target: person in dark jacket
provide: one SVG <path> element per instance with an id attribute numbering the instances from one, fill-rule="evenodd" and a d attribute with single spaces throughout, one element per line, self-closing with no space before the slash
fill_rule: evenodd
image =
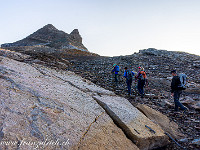
<path id="1" fill-rule="evenodd" d="M 145 84 L 149 83 L 148 82 L 146 74 L 144 70 L 144 68 L 138 67 L 139 70 L 137 76 L 135 78 L 135 83 L 136 83 L 138 79 L 138 84 L 137 85 L 138 91 L 142 99 L 144 96 L 144 88 Z"/>
<path id="2" fill-rule="evenodd" d="M 112 73 L 114 73 L 114 76 L 116 85 L 118 85 L 118 80 L 119 70 L 119 66 L 115 64 L 113 65 L 114 69 L 113 68 Z"/>
<path id="3" fill-rule="evenodd" d="M 124 78 L 125 76 L 126 80 L 128 91 L 128 95 L 131 95 L 131 91 L 132 79 L 135 73 L 127 69 L 129 68 L 125 67 L 124 70 L 125 68 L 124 74 Z"/>
<path id="4" fill-rule="evenodd" d="M 180 110 L 188 110 L 187 106 L 186 108 L 182 103 L 180 103 L 179 99 L 182 92 L 182 91 L 179 87 L 180 83 L 181 85 L 180 79 L 176 72 L 176 70 L 172 70 L 174 71 L 171 71 L 172 76 L 173 76 L 171 84 L 171 94 L 174 98 L 175 107 L 175 111 L 178 111 L 180 107 Z"/>

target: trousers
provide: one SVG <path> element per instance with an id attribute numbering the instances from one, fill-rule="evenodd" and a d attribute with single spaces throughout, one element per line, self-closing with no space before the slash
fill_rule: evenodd
<path id="1" fill-rule="evenodd" d="M 128 91 L 129 96 L 131 94 L 131 90 L 132 80 L 126 80 Z"/>
<path id="2" fill-rule="evenodd" d="M 179 108 L 182 110 L 186 109 L 185 108 L 183 104 L 181 103 L 180 103 L 179 99 L 182 92 L 182 90 L 175 90 L 174 93 L 174 99 L 175 107 L 175 111 L 178 111 Z"/>
<path id="3" fill-rule="evenodd" d="M 145 80 L 138 80 L 138 92 L 141 94 L 139 95 L 144 95 L 144 90 Z"/>

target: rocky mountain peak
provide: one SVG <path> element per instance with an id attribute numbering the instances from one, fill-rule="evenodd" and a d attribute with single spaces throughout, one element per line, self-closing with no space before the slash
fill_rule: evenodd
<path id="1" fill-rule="evenodd" d="M 59 30 L 56 28 L 51 24 L 48 24 L 46 25 L 42 28 L 41 29 L 54 30 Z"/>
<path id="2" fill-rule="evenodd" d="M 51 42 L 59 38 L 65 34 L 67 34 L 62 31 L 60 31 L 51 24 L 48 24 L 43 27 L 39 29 L 35 32 L 27 37 L 27 38 L 37 40 L 48 42 Z"/>
<path id="3" fill-rule="evenodd" d="M 71 35 L 77 35 L 78 34 L 79 36 L 79 32 L 78 29 L 74 29 L 70 34 Z"/>
<path id="4" fill-rule="evenodd" d="M 76 42 L 81 43 L 82 43 L 82 38 L 79 33 L 78 29 L 74 29 L 70 34 L 70 39 L 73 43 L 75 42 L 78 43 Z"/>
<path id="5" fill-rule="evenodd" d="M 79 33 L 78 29 L 75 29 L 69 34 L 57 29 L 52 24 L 48 24 L 43 27 L 37 30 L 37 31 L 23 39 L 13 43 L 6 43 L 1 45 L 2 48 L 10 49 L 14 47 L 18 47 L 31 46 L 35 47 L 36 46 L 45 46 L 46 48 L 65 49 L 72 49 L 84 51 L 88 51 L 86 47 L 82 44 L 82 38 L 80 34 Z"/>

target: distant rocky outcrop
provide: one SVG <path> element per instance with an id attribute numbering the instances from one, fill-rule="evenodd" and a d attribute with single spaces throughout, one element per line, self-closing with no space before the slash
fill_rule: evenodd
<path id="1" fill-rule="evenodd" d="M 31 46 L 44 47 L 42 46 L 58 49 L 74 49 L 84 51 L 88 51 L 86 47 L 82 44 L 82 38 L 79 33 L 78 29 L 75 29 L 69 34 L 55 28 L 52 24 L 47 24 L 49 25 L 46 25 L 42 28 L 38 30 L 32 34 L 23 39 L 13 43 L 9 43 L 3 44 L 1 46 L 2 48 L 6 48 L 8 49 L 12 47 L 18 47 Z"/>

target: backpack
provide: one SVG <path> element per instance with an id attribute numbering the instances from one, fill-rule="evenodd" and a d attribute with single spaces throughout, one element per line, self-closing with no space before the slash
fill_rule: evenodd
<path id="1" fill-rule="evenodd" d="M 127 80 L 132 80 L 133 76 L 132 72 L 128 70 L 127 71 Z"/>
<path id="2" fill-rule="evenodd" d="M 139 75 L 138 79 L 143 80 L 145 80 L 144 75 L 141 73 L 139 73 Z"/>
<path id="3" fill-rule="evenodd" d="M 186 74 L 182 73 L 180 75 L 179 73 L 180 85 L 178 87 L 179 89 L 184 90 L 186 89 L 187 79 L 187 78 Z"/>
<path id="4" fill-rule="evenodd" d="M 115 67 L 115 71 L 118 72 L 119 72 L 119 66 L 117 64 Z"/>

